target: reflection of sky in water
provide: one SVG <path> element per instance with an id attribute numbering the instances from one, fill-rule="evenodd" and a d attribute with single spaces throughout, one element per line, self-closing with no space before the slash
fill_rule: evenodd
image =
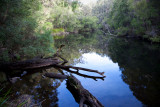
<path id="1" fill-rule="evenodd" d="M 111 107 L 137 107 L 142 106 L 141 102 L 140 102 L 133 96 L 131 91 L 130 90 L 128 85 L 124 83 L 122 79 L 121 78 L 121 72 L 119 67 L 117 63 L 113 63 L 107 56 L 102 57 L 99 55 L 95 53 L 87 53 L 82 55 L 83 58 L 81 59 L 85 62 L 83 64 L 81 63 L 74 65 L 76 66 L 93 69 L 97 70 L 101 72 L 105 72 L 106 77 L 107 76 L 103 82 L 102 80 L 94 81 L 93 79 L 89 79 L 75 75 L 81 82 L 84 87 L 85 88 L 91 92 L 104 106 Z M 58 89 L 59 106 L 62 107 L 76 107 L 80 105 L 76 104 L 74 99 L 70 92 L 66 89 L 65 80 Z M 100 76 L 94 73 L 89 73 L 85 71 L 79 71 L 82 73 L 86 74 Z"/>

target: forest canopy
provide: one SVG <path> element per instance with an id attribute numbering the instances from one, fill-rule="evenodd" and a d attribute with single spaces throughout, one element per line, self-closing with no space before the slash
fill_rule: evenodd
<path id="1" fill-rule="evenodd" d="M 27 58 L 31 58 L 37 56 L 44 56 L 42 57 L 53 55 L 54 51 L 54 46 L 53 33 L 62 32 L 81 32 L 92 31 L 96 29 L 97 29 L 96 22 L 97 24 L 98 19 L 95 17 L 85 13 L 84 15 L 83 11 L 84 7 L 81 3 L 77 1 L 63 0 L 4 0 L 0 2 L 0 11 L 1 9 L 0 18 L 0 61 L 12 61 L 19 60 Z"/>
<path id="2" fill-rule="evenodd" d="M 0 2 L 0 56 L 0 61 L 15 61 L 25 59 L 32 58 L 36 56 L 40 56 L 44 57 L 52 55 L 55 51 L 53 34 L 58 34 L 73 33 L 91 32 L 95 31 L 99 29 L 110 35 L 115 36 L 126 36 L 139 37 L 143 39 L 148 40 L 152 42 L 160 42 L 160 13 L 160 1 L 158 0 L 99 0 L 95 3 L 85 5 L 80 2 L 80 0 L 4 0 Z"/>

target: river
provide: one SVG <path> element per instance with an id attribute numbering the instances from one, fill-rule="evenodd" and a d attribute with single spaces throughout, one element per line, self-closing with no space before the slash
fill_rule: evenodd
<path id="1" fill-rule="evenodd" d="M 105 72 L 106 77 L 102 80 L 95 81 L 94 79 L 86 78 L 73 74 L 75 76 L 80 80 L 85 89 L 87 89 L 93 95 L 106 107 L 134 107 L 153 106 L 160 105 L 160 44 L 152 44 L 135 39 L 131 38 L 119 38 L 109 37 L 105 35 L 94 33 L 96 34 L 81 34 L 71 35 L 59 37 L 55 37 L 55 47 L 59 47 L 62 43 L 66 46 L 62 49 L 62 56 L 69 61 L 68 65 L 93 69 L 97 70 L 101 72 Z M 26 75 L 22 76 L 20 80 L 13 84 L 5 83 L 7 87 L 12 87 L 12 91 L 14 98 L 18 98 L 22 94 L 32 95 L 35 104 L 45 100 L 42 104 L 42 106 L 47 107 L 49 106 L 54 107 L 78 107 L 79 105 L 75 100 L 71 93 L 66 87 L 66 81 L 62 80 L 46 78 L 42 78 L 42 74 L 45 72 L 54 72 L 59 73 L 59 70 L 52 68 L 48 68 L 50 69 L 36 70 L 30 74 L 29 71 Z M 80 73 L 95 76 L 99 76 L 98 74 L 86 72 L 87 71 L 80 71 Z M 0 72 L 1 83 L 5 81 L 5 74 Z M 66 74 L 70 74 L 67 71 L 62 71 Z"/>

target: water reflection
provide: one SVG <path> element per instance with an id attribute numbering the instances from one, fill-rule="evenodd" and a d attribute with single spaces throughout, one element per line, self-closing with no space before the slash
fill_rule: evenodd
<path id="1" fill-rule="evenodd" d="M 128 85 L 127 85 L 122 81 L 121 76 L 121 72 L 119 71 L 119 67 L 117 63 L 113 63 L 112 60 L 110 60 L 108 56 L 103 56 L 103 57 L 98 54 L 94 53 L 87 53 L 82 55 L 84 59 L 83 59 L 86 63 L 87 64 L 82 64 L 80 63 L 75 66 L 88 67 L 89 67 L 93 69 L 97 69 L 100 71 L 106 72 L 105 73 L 106 77 L 107 76 L 104 81 L 98 80 L 98 82 L 95 81 L 90 79 L 85 79 L 82 77 L 77 76 L 77 77 L 81 82 L 83 86 L 99 99 L 104 106 L 115 107 L 119 106 L 122 107 L 129 107 L 127 106 L 133 107 L 137 107 L 141 105 L 141 103 L 134 97 L 129 89 Z M 89 74 L 88 72 L 87 74 Z"/>
<path id="2" fill-rule="evenodd" d="M 93 94 L 104 106 L 108 107 L 140 107 L 145 105 L 148 106 L 154 106 L 160 104 L 160 92 L 159 94 L 160 86 L 160 71 L 159 73 L 160 65 L 160 45 L 156 44 L 152 45 L 138 40 L 133 40 L 122 38 L 112 38 L 104 36 L 100 34 L 85 34 L 81 35 L 77 34 L 78 35 L 71 35 L 55 40 L 55 46 L 58 47 L 62 44 L 66 45 L 65 46 L 62 52 L 62 56 L 66 58 L 69 62 L 69 65 L 72 65 L 97 70 L 101 72 L 105 72 L 106 77 L 104 81 L 101 80 L 95 81 L 93 79 L 85 78 L 81 76 L 74 74 L 81 82 L 83 86 Z M 77 107 L 78 105 L 71 94 L 66 88 L 65 81 L 56 79 L 42 78 L 42 73 L 47 71 L 41 70 L 43 71 L 35 73 L 26 75 L 12 86 L 15 93 L 14 97 L 17 96 L 16 98 L 21 95 L 25 94 L 32 95 L 36 104 L 46 99 L 42 104 L 42 106 L 49 107 L 47 106 L 62 107 L 68 107 L 68 105 L 72 107 Z M 97 74 L 81 71 L 79 72 L 88 75 L 97 76 Z M 3 79 L 0 78 L 0 81 L 7 81 L 6 76 L 7 75 L 1 74 L 0 75 Z M 47 70 L 49 72 L 53 72 L 58 73 L 60 72 L 52 68 Z"/>
<path id="3" fill-rule="evenodd" d="M 39 71 L 29 71 L 31 72 L 35 72 L 37 73 L 27 74 L 25 76 L 21 77 L 21 80 L 19 80 L 13 84 L 10 84 L 6 87 L 12 87 L 12 95 L 9 102 L 13 102 L 13 104 L 11 103 L 9 103 L 9 106 L 17 106 L 16 103 L 19 103 L 21 99 L 18 99 L 22 96 L 26 96 L 27 95 L 32 97 L 33 99 L 34 100 L 29 102 L 32 102 L 32 106 L 33 105 L 35 104 L 49 107 L 49 106 L 53 107 L 57 107 L 58 105 L 58 99 L 57 94 L 58 96 L 57 88 L 62 84 L 60 83 L 64 81 L 62 80 L 53 79 L 47 78 L 42 78 L 42 76 L 44 73 L 45 72 L 52 72 L 59 73 L 56 69 L 52 68 L 44 71 L 43 70 Z M 43 102 L 41 105 L 40 103 L 43 101 Z M 24 101 L 26 100 L 25 98 Z M 23 103 L 22 101 L 21 103 Z M 31 106 L 30 104 L 29 106 Z"/>
<path id="4" fill-rule="evenodd" d="M 141 101 L 145 104 L 151 106 L 155 106 L 159 104 L 160 104 L 160 92 L 159 94 L 160 86 L 160 71 L 159 73 L 160 67 L 160 55 L 159 57 L 160 51 L 160 46 L 158 45 L 152 45 L 152 46 L 146 43 L 137 41 L 121 39 L 115 39 L 111 41 L 108 47 L 109 51 L 109 55 L 110 57 L 113 61 L 118 63 L 122 71 L 122 78 L 124 82 L 128 84 L 130 88 L 133 92 L 133 95 L 136 96 L 137 99 Z"/>
<path id="5" fill-rule="evenodd" d="M 98 37 L 94 36 L 88 36 L 84 35 L 80 37 L 74 36 L 70 36 L 66 38 L 67 42 L 67 46 L 66 51 L 70 46 L 70 50 L 74 55 L 71 54 L 69 60 L 73 59 L 74 65 L 84 67 L 95 69 L 106 72 L 107 77 L 105 81 L 101 83 L 99 81 L 95 82 L 91 80 L 80 77 L 78 79 L 83 82 L 87 84 L 87 85 L 84 84 L 86 88 L 88 88 L 91 93 L 94 93 L 93 88 L 95 92 L 99 97 L 104 105 L 109 106 L 141 106 L 145 105 L 152 106 L 159 104 L 160 100 L 160 92 L 159 94 L 160 86 L 160 78 L 159 80 L 160 72 L 159 73 L 160 65 L 160 55 L 159 57 L 160 51 L 160 46 L 157 44 L 150 45 L 149 43 L 143 42 L 139 40 L 133 40 L 122 38 L 108 38 L 99 35 Z M 66 39 L 65 38 L 63 40 L 59 40 L 55 43 L 66 44 L 62 41 Z M 86 42 L 82 42 L 86 37 L 92 37 Z M 96 88 L 96 84 L 104 84 L 100 87 Z M 110 61 L 104 59 L 107 58 L 113 63 L 105 63 Z M 75 59 L 80 59 L 80 61 L 75 63 Z M 115 66 L 117 62 L 118 66 L 116 68 Z M 128 87 L 124 83 L 124 82 L 130 86 Z M 103 92 L 103 94 L 98 94 L 99 92 Z M 75 55 L 80 57 L 73 57 Z M 69 41 L 73 39 L 75 41 Z M 105 93 L 111 93 L 109 95 Z M 138 100 L 133 97 L 135 96 Z M 65 52 L 63 53 L 65 56 Z M 103 66 L 100 64 L 104 64 Z M 142 102 L 143 104 L 139 103 Z"/>

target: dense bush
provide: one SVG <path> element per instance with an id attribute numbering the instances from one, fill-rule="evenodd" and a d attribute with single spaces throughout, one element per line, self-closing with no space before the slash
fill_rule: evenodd
<path id="1" fill-rule="evenodd" d="M 65 31 L 67 32 L 84 31 L 86 28 L 88 32 L 91 29 L 96 29 L 96 18 L 91 16 L 86 16 L 85 18 L 81 8 L 83 8 L 81 5 L 78 1 L 62 0 L 45 0 L 45 2 L 42 0 L 4 0 L 0 2 L 0 11 L 1 9 L 0 18 L 0 61 L 13 61 L 20 60 L 37 56 L 46 56 L 50 55 L 54 53 L 54 46 L 52 33 L 64 32 Z"/>
<path id="2" fill-rule="evenodd" d="M 160 2 L 160 1 L 156 0 L 99 0 L 95 6 L 93 10 L 93 14 L 95 14 L 99 19 L 99 23 L 100 23 L 104 26 L 102 26 L 106 32 L 109 31 L 115 34 L 115 35 L 124 36 L 132 35 L 133 36 L 138 36 L 152 41 L 153 42 L 158 42 L 157 38 L 159 38 L 160 37 L 160 33 L 159 29 L 160 25 L 160 15 L 158 14 L 160 11 L 160 6 L 159 8 Z M 144 36 L 144 35 L 148 35 L 149 36 Z M 156 41 L 155 39 L 156 37 Z"/>

